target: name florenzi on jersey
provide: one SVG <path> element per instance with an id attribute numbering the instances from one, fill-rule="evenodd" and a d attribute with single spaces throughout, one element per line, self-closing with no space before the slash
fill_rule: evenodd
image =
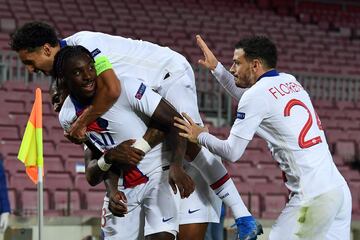
<path id="1" fill-rule="evenodd" d="M 293 82 L 290 82 L 286 83 L 281 83 L 280 85 L 272 87 L 268 89 L 271 94 L 272 94 L 274 98 L 278 99 L 280 97 L 290 94 L 298 92 L 299 92 L 304 89 L 303 88 L 300 84 Z"/>

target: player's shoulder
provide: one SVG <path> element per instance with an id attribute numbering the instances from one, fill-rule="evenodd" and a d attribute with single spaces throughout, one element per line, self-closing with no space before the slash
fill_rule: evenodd
<path id="1" fill-rule="evenodd" d="M 69 38 L 72 38 L 70 37 L 75 38 L 81 37 L 92 36 L 98 34 L 97 32 L 89 31 L 81 31 L 77 32 L 70 36 Z"/>
<path id="2" fill-rule="evenodd" d="M 69 45 L 85 45 L 94 42 L 98 44 L 100 39 L 106 38 L 107 34 L 99 32 L 85 31 L 80 31 L 64 39 L 67 43 Z"/>
<path id="3" fill-rule="evenodd" d="M 264 81 L 259 81 L 245 91 L 241 99 L 246 98 L 252 98 L 254 97 L 263 95 L 263 89 L 266 88 L 266 84 L 264 84 Z"/>
<path id="4" fill-rule="evenodd" d="M 76 113 L 75 107 L 69 96 L 65 99 L 65 100 L 59 113 L 59 119 L 60 123 L 63 123 L 64 121 L 68 121 L 73 118 Z"/>
<path id="5" fill-rule="evenodd" d="M 268 99 L 266 97 L 265 91 L 263 91 L 267 88 L 266 83 L 259 81 L 248 89 L 244 93 L 240 99 L 239 104 L 239 106 L 243 106 L 245 105 L 253 107 L 255 111 L 255 109 L 266 108 Z"/>
<path id="6" fill-rule="evenodd" d="M 296 80 L 296 77 L 294 75 L 287 73 L 283 72 L 279 72 L 279 77 L 286 80 Z"/>

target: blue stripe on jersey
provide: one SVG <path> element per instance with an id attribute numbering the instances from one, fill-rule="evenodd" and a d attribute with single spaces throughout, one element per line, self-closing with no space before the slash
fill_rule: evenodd
<path id="1" fill-rule="evenodd" d="M 75 107 L 76 113 L 80 112 L 85 109 L 85 108 L 91 104 L 92 100 L 93 99 L 89 100 L 89 103 L 85 105 L 83 104 L 82 104 L 73 97 L 70 94 L 70 98 Z"/>
<path id="2" fill-rule="evenodd" d="M 103 143 L 94 135 L 90 133 L 89 135 L 92 141 L 93 141 L 99 145 L 102 146 L 104 146 L 104 143 Z"/>
<path id="3" fill-rule="evenodd" d="M 63 48 L 67 46 L 67 42 L 64 40 L 59 40 L 60 49 L 61 48 Z"/>
<path id="4" fill-rule="evenodd" d="M 115 143 L 110 133 L 108 132 L 106 132 L 106 136 L 107 135 L 109 139 L 111 144 L 114 145 Z"/>
<path id="5" fill-rule="evenodd" d="M 107 141 L 105 136 L 102 134 L 101 135 L 102 139 L 105 145 L 108 146 L 109 145 Z"/>
<path id="6" fill-rule="evenodd" d="M 261 78 L 266 77 L 270 77 L 279 76 L 279 73 L 274 69 L 266 72 L 257 79 L 258 82 Z"/>

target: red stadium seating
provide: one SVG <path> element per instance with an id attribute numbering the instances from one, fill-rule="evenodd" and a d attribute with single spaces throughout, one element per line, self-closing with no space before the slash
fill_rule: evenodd
<path id="1" fill-rule="evenodd" d="M 21 208 L 24 214 L 27 215 L 32 215 L 37 213 L 38 205 L 38 193 L 36 189 L 32 189 L 34 190 L 26 190 L 21 193 Z M 50 209 L 49 193 L 45 190 L 43 191 L 44 199 L 43 201 L 44 205 L 44 211 L 46 211 Z"/>
<path id="2" fill-rule="evenodd" d="M 65 215 L 69 215 L 76 211 L 82 210 L 81 209 L 81 202 L 80 194 L 78 191 L 74 190 L 56 190 L 54 193 L 54 209 L 63 211 L 64 216 Z"/>
<path id="3" fill-rule="evenodd" d="M 86 210 L 82 210 L 82 214 L 86 215 L 97 216 L 101 216 L 101 210 L 103 205 L 105 193 L 105 191 L 90 191 L 85 195 L 87 206 Z"/>

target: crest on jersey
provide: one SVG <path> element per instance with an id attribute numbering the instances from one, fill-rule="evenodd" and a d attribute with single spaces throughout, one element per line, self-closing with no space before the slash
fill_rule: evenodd
<path id="1" fill-rule="evenodd" d="M 102 52 L 97 48 L 91 52 L 91 56 L 94 58 L 100 53 Z"/>
<path id="2" fill-rule="evenodd" d="M 237 112 L 237 118 L 240 119 L 245 119 L 245 113 L 243 112 Z"/>
<path id="3" fill-rule="evenodd" d="M 146 87 L 142 82 L 141 84 L 136 94 L 135 93 L 135 98 L 139 99 L 139 101 L 142 97 L 146 89 Z"/>

